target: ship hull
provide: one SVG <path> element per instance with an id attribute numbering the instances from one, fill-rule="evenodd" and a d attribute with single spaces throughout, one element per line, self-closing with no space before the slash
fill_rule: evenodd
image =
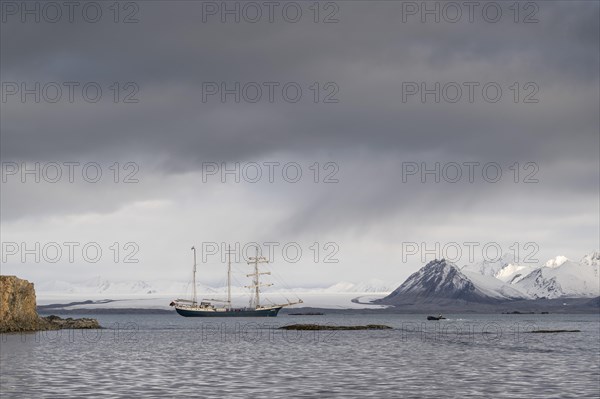
<path id="1" fill-rule="evenodd" d="M 235 309 L 228 311 L 219 311 L 195 309 L 189 309 L 175 308 L 178 314 L 185 317 L 276 317 L 281 307 L 276 308 L 255 310 L 249 309 Z"/>

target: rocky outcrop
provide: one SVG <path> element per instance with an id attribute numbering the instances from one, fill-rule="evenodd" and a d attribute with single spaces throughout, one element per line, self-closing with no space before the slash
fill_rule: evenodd
<path id="1" fill-rule="evenodd" d="M 86 318 L 82 319 L 62 319 L 56 316 L 51 316 L 40 318 L 37 313 L 35 292 L 33 284 L 26 280 L 20 279 L 15 276 L 0 276 L 0 333 L 11 332 L 22 332 L 44 330 L 53 330 L 65 328 L 101 328 L 95 319 L 90 319 Z"/>
<path id="2" fill-rule="evenodd" d="M 40 327 L 43 327 L 43 329 L 51 330 L 64 329 L 97 329 L 101 328 L 97 320 L 96 319 L 88 318 L 72 319 L 74 318 L 61 319 L 63 318 L 53 315 L 48 316 L 40 318 Z"/>
<path id="3" fill-rule="evenodd" d="M 473 303 L 494 303 L 499 301 L 495 298 L 487 295 L 468 277 L 452 263 L 443 259 L 432 261 L 413 274 L 399 287 L 386 297 L 375 301 L 373 303 L 397 306 L 418 303 L 433 303 L 437 304 L 458 303 L 462 304 Z"/>
<path id="4" fill-rule="evenodd" d="M 34 285 L 28 281 L 20 279 L 15 276 L 0 276 L 0 332 L 34 331 L 39 329 L 40 323 L 36 308 L 36 299 Z"/>

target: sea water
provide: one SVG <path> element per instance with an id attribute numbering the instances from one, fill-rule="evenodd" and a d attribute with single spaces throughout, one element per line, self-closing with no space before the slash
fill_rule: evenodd
<path id="1" fill-rule="evenodd" d="M 355 315 L 291 316 L 283 314 L 276 318 L 226 318 L 220 319 L 184 318 L 173 313 L 157 315 L 95 315 L 105 330 L 67 330 L 20 334 L 3 334 L 0 339 L 0 393 L 2 398 L 133 398 L 140 397 L 175 398 L 190 397 L 213 398 L 329 398 L 333 397 L 414 398 L 433 397 L 538 398 L 598 398 L 600 394 L 600 317 L 596 315 L 446 315 L 448 320 L 426 321 L 426 315 Z M 277 327 L 297 323 L 313 323 L 335 325 L 384 324 L 394 328 L 389 330 L 332 331 L 284 331 Z M 542 329 L 582 330 L 569 333 L 533 334 L 529 331 Z"/>

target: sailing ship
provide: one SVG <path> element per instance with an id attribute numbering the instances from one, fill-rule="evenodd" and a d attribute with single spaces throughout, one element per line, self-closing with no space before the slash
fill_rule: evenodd
<path id="1" fill-rule="evenodd" d="M 193 296 L 191 300 L 181 299 L 177 299 L 171 302 L 169 306 L 173 306 L 179 315 L 186 317 L 276 317 L 278 313 L 283 307 L 303 303 L 301 299 L 296 302 L 288 302 L 284 304 L 275 304 L 263 305 L 260 301 L 260 288 L 273 285 L 260 283 L 259 279 L 261 275 L 268 275 L 272 273 L 268 272 L 259 272 L 259 264 L 270 262 L 264 257 L 259 255 L 257 246 L 256 257 L 250 257 L 247 263 L 254 266 L 254 272 L 245 276 L 252 277 L 252 284 L 245 287 L 250 288 L 252 293 L 248 307 L 240 308 L 236 308 L 232 307 L 231 292 L 231 251 L 229 247 L 227 253 L 228 257 L 227 278 L 227 300 L 211 299 L 203 299 L 198 303 L 197 299 L 196 280 L 196 272 L 197 268 L 196 257 L 196 248 L 191 247 L 194 254 L 193 277 Z M 222 303 L 221 306 L 214 303 Z"/>

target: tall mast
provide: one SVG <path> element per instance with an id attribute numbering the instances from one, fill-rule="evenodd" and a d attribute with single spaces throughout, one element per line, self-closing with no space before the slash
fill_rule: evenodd
<path id="1" fill-rule="evenodd" d="M 259 261 L 258 252 L 258 245 L 256 248 L 256 253 L 254 265 L 254 270 L 255 276 L 254 275 L 255 292 L 255 296 L 256 303 L 255 305 L 257 309 L 260 305 L 260 304 L 259 291 L 260 293 L 259 286 L 259 278 L 258 265 Z"/>
<path id="2" fill-rule="evenodd" d="M 250 288 L 254 288 L 254 293 L 255 297 L 254 300 L 254 304 L 251 303 L 251 307 L 253 305 L 255 309 L 260 307 L 260 286 L 269 286 L 273 284 L 260 284 L 259 277 L 261 274 L 270 275 L 270 272 L 259 272 L 258 267 L 259 263 L 268 263 L 268 260 L 264 257 L 258 257 L 258 245 L 256 248 L 256 256 L 249 258 L 248 264 L 254 264 L 254 273 L 246 275 L 248 277 L 253 276 L 253 285 L 246 287 Z"/>
<path id="3" fill-rule="evenodd" d="M 194 254 L 193 277 L 193 303 L 196 304 L 197 302 L 196 282 L 196 250 L 194 246 L 191 248 Z"/>
<path id="4" fill-rule="evenodd" d="M 230 245 L 228 245 L 228 252 L 227 250 L 228 258 L 228 265 L 227 282 L 228 294 L 227 299 L 228 307 L 231 311 L 232 306 L 231 297 L 231 258 L 230 260 L 231 254 Z"/>

